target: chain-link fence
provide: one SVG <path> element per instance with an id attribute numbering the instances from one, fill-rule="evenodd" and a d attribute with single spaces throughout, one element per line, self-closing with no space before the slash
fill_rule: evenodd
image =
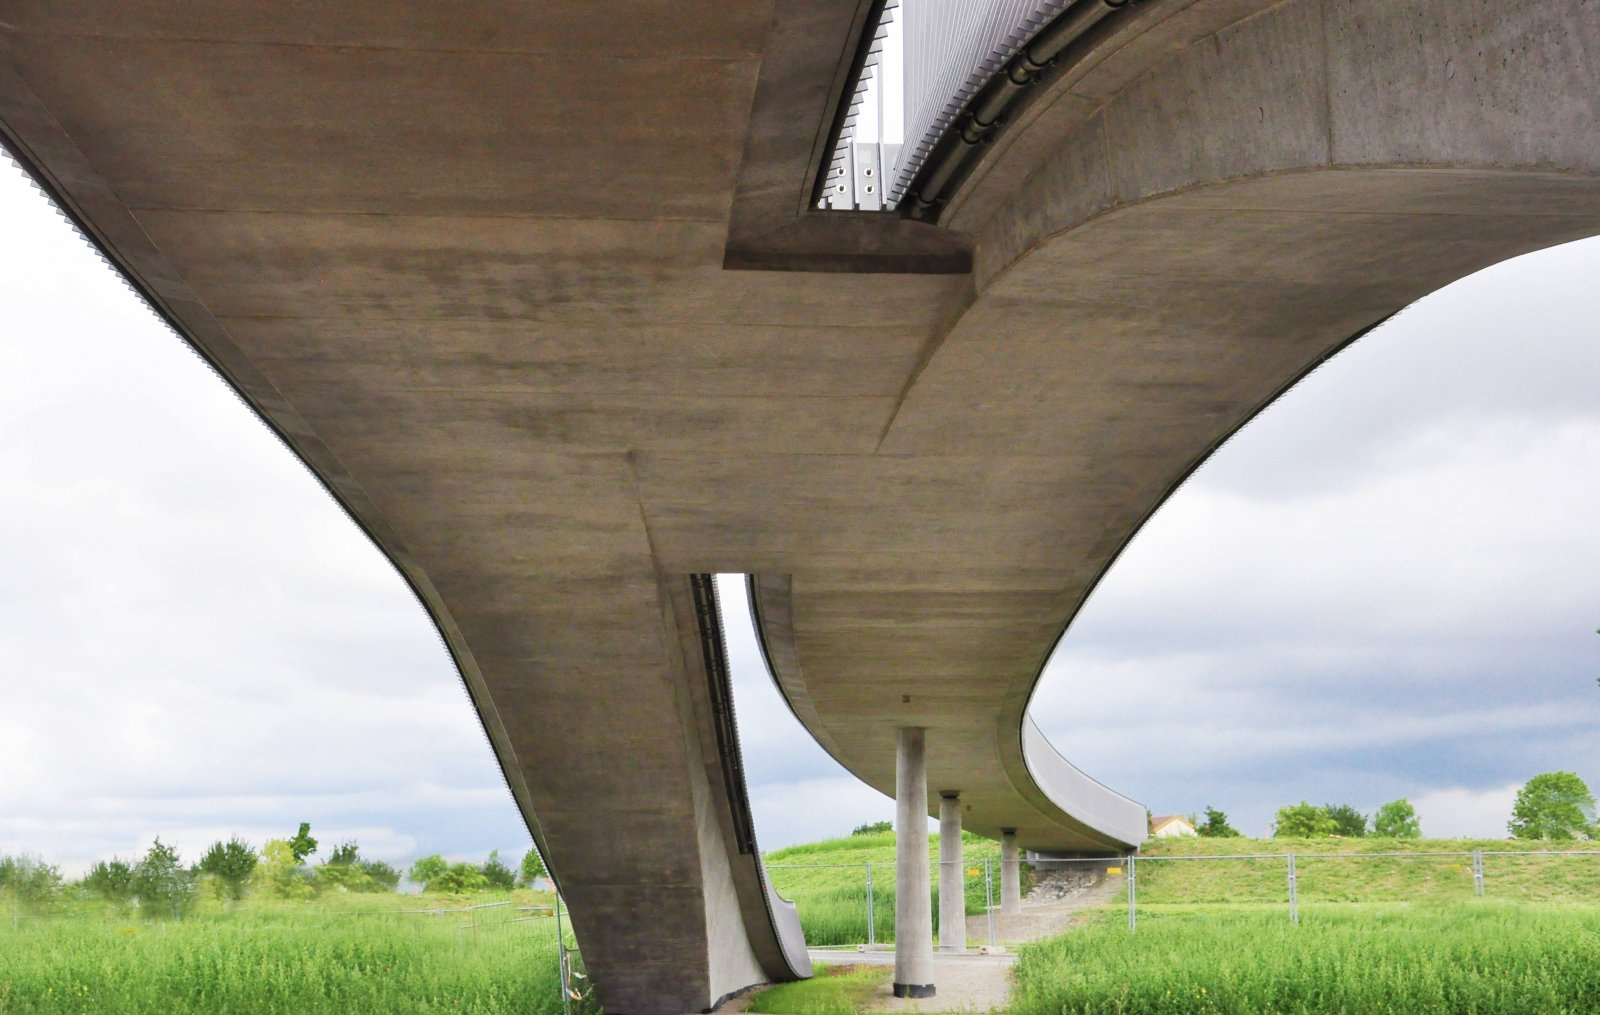
<path id="1" fill-rule="evenodd" d="M 779 895 L 796 903 L 809 946 L 816 947 L 891 944 L 895 938 L 896 862 L 875 860 L 856 863 L 767 863 L 766 871 Z M 1001 860 L 993 856 L 981 856 L 959 864 L 964 892 L 967 938 L 973 944 L 997 944 L 997 917 L 1001 904 Z M 929 869 L 935 933 L 939 923 L 941 870 L 948 862 L 930 862 Z M 1024 892 L 1032 884 L 1033 872 L 1023 863 L 1020 872 Z"/>
<path id="2" fill-rule="evenodd" d="M 1157 913 L 1173 907 L 1187 908 L 1220 905 L 1280 908 L 1288 922 L 1298 926 L 1303 905 L 1332 906 L 1345 905 L 1460 902 L 1477 899 L 1532 903 L 1600 903 L 1600 850 L 1571 849 L 1515 850 L 1474 849 L 1459 851 L 1302 852 L 1128 856 L 1111 865 L 1104 860 L 1045 860 L 1040 867 L 1092 866 L 1123 878 L 1128 927 L 1135 931 L 1141 913 Z"/>
<path id="3" fill-rule="evenodd" d="M 1540 903 L 1600 903 L 1600 850 L 1478 849 L 1455 851 L 1290 851 L 1261 853 L 1127 856 L 1108 858 L 1033 858 L 1022 865 L 1023 894 L 1038 882 L 1042 896 L 1028 899 L 1029 912 L 1055 902 L 1058 917 L 1076 908 L 1126 907 L 1129 929 L 1136 929 L 1140 917 L 1176 908 L 1219 905 L 1281 909 L 1287 922 L 1299 924 L 1302 905 L 1319 906 L 1462 901 L 1480 899 Z M 894 941 L 896 864 L 876 859 L 857 863 L 771 863 L 766 869 L 779 894 L 795 902 L 810 946 L 888 945 Z M 963 863 L 967 940 L 970 945 L 997 945 L 1021 939 L 1022 927 L 1002 915 L 1001 860 L 991 855 Z M 929 863 L 935 934 L 939 925 L 939 863 Z"/>

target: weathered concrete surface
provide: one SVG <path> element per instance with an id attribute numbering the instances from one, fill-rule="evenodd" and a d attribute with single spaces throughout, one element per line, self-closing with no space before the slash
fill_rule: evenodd
<path id="1" fill-rule="evenodd" d="M 895 946 L 895 977 L 893 986 L 896 996 L 911 997 L 932 996 L 934 983 L 932 973 L 933 937 L 928 839 L 928 806 L 925 729 L 903 726 L 896 731 L 897 748 Z"/>
<path id="2" fill-rule="evenodd" d="M 939 917 L 938 940 L 940 952 L 960 952 L 966 949 L 965 871 L 961 815 L 961 803 L 958 792 L 940 792 L 939 817 Z"/>
<path id="3" fill-rule="evenodd" d="M 838 59 L 765 63 L 806 12 L 800 3 L 482 4 L 441 14 L 414 4 L 218 4 L 204 10 L 108 0 L 0 0 L 0 127 L 107 248 L 325 480 L 418 588 L 459 661 L 516 798 L 572 902 L 579 934 L 610 1011 L 686 1011 L 783 969 L 773 930 L 760 926 L 759 867 L 735 842 L 683 575 L 737 570 L 787 582 L 786 627 L 765 632 L 796 711 L 830 751 L 874 787 L 893 789 L 896 727 L 926 727 L 930 789 L 961 788 L 966 828 L 990 835 L 1016 825 L 1023 848 L 1071 851 L 1115 846 L 1049 798 L 1023 755 L 1024 706 L 1053 642 L 1122 545 L 1190 468 L 1282 388 L 1363 329 L 1453 279 L 1514 254 L 1600 232 L 1600 5 L 1592 0 L 1147 0 L 1092 40 L 1025 108 L 941 220 L 957 236 L 817 224 L 803 213 L 818 96 L 833 86 Z M 743 256 L 807 261 L 832 273 L 729 271 Z M 841 274 L 893 262 L 948 272 L 970 250 L 972 274 Z"/>

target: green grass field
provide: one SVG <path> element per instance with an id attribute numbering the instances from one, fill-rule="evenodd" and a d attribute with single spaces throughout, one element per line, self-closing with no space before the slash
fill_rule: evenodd
<path id="1" fill-rule="evenodd" d="M 329 1013 L 364 1015 L 380 1013 L 557 1013 L 561 1011 L 554 920 L 529 916 L 511 906 L 464 910 L 461 902 L 442 903 L 452 911 L 431 916 L 401 910 L 441 906 L 435 898 L 356 896 L 308 903 L 247 903 L 229 911 L 213 906 L 181 922 L 117 918 L 100 907 L 71 909 L 46 916 L 0 920 L 0 1013 L 96 1015 L 179 1015 Z"/>
<path id="2" fill-rule="evenodd" d="M 765 856 L 771 881 L 781 896 L 795 902 L 809 944 L 816 946 L 857 944 L 868 941 L 866 864 L 873 863 L 873 904 L 875 939 L 881 943 L 894 941 L 895 833 L 887 832 L 846 837 L 777 850 Z M 985 906 L 985 859 L 991 862 L 995 903 L 999 895 L 999 843 L 969 834 L 963 838 L 967 914 L 982 914 Z M 938 910 L 937 874 L 938 844 L 936 835 L 930 837 L 930 872 L 932 876 L 935 922 Z"/>
<path id="3" fill-rule="evenodd" d="M 1284 839 L 1171 839 L 1150 840 L 1140 853 L 1137 896 L 1139 905 L 1219 903 L 1282 903 L 1287 899 L 1286 862 L 1281 859 L 1250 859 L 1160 861 L 1161 857 L 1295 852 L 1299 896 L 1302 902 L 1401 902 L 1473 898 L 1474 889 L 1470 858 L 1461 854 L 1484 849 L 1486 898 L 1529 902 L 1600 901 L 1600 856 L 1539 856 L 1552 845 L 1533 842 L 1504 840 Z M 1456 854 L 1418 858 L 1389 858 L 1370 855 L 1397 851 Z M 1594 847 L 1595 843 L 1569 843 L 1571 849 Z M 1311 853 L 1337 853 L 1335 857 L 1315 857 Z"/>
<path id="4" fill-rule="evenodd" d="M 1162 1013 L 1317 1015 L 1343 1013 L 1556 1015 L 1600 1012 L 1600 906 L 1473 901 L 1406 904 L 1303 906 L 1301 925 L 1293 928 L 1278 910 L 1252 906 L 1161 906 L 1141 915 L 1138 932 L 1130 936 L 1121 912 L 1104 911 L 1084 929 L 1025 948 L 1015 972 L 1013 1015 L 1140 1015 Z"/>

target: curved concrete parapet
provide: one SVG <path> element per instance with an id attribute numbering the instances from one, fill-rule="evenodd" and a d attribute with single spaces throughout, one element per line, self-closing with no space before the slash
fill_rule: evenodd
<path id="1" fill-rule="evenodd" d="M 1029 849 L 1088 854 L 1121 852 L 1136 846 L 1145 839 L 1145 808 L 1093 779 L 1062 758 L 1031 719 L 994 708 L 975 708 L 962 702 L 951 708 L 919 712 L 919 721 L 928 728 L 929 814 L 936 813 L 939 790 L 957 790 L 961 795 L 965 829 L 999 839 L 1002 829 L 1016 828 L 1020 844 Z M 884 736 L 844 726 L 839 717 L 850 714 L 837 703 L 863 694 L 831 673 L 813 674 L 803 664 L 806 601 L 797 580 L 787 575 L 748 575 L 750 610 L 761 650 L 778 689 L 797 718 L 840 763 L 886 795 L 895 795 L 894 770 L 876 755 Z"/>
<path id="2" fill-rule="evenodd" d="M 813 970 L 797 906 L 794 902 L 781 897 L 769 881 L 766 888 L 769 909 L 786 960 L 794 978 L 805 978 L 812 975 Z"/>
<path id="3" fill-rule="evenodd" d="M 1029 772 L 1046 796 L 1070 813 L 1079 822 L 1110 840 L 1136 846 L 1146 838 L 1148 818 L 1144 805 L 1110 789 L 1073 765 L 1056 750 L 1031 717 L 1024 719 L 1022 731 L 1022 750 Z"/>

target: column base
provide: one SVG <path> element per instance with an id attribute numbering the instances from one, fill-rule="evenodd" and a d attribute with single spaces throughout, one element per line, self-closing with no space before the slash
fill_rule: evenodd
<path id="1" fill-rule="evenodd" d="M 896 982 L 893 986 L 893 996 L 897 998 L 929 998 L 935 996 L 936 989 L 934 984 L 904 984 Z"/>

